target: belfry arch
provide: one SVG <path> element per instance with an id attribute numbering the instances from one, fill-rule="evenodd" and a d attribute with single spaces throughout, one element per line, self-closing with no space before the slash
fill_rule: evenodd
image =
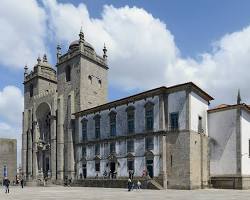
<path id="1" fill-rule="evenodd" d="M 51 149 L 52 143 L 51 138 L 52 140 L 51 127 L 51 109 L 49 104 L 45 102 L 44 102 L 40 104 L 39 104 L 35 112 L 36 116 L 37 134 L 36 138 L 38 139 L 37 142 L 37 158 L 38 178 L 51 178 Z"/>

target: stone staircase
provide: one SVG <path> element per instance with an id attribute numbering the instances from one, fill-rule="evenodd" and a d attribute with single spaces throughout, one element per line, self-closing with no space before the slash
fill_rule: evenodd
<path id="1" fill-rule="evenodd" d="M 83 179 L 81 180 L 75 180 L 71 185 L 71 186 L 86 187 L 95 187 L 114 188 L 127 188 L 127 179 Z M 153 179 L 139 178 L 135 178 L 133 182 L 136 189 L 136 184 L 138 180 L 140 180 L 142 189 L 147 189 L 162 190 L 164 189 L 160 183 Z"/>
<path id="2" fill-rule="evenodd" d="M 27 186 L 36 187 L 34 186 L 45 187 L 49 187 L 54 185 L 51 180 L 48 180 L 45 182 L 39 179 L 37 180 L 26 181 L 25 184 Z"/>

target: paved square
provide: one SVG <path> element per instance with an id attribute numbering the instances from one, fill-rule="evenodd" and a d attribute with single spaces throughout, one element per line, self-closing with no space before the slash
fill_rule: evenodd
<path id="1" fill-rule="evenodd" d="M 183 200 L 181 199 L 190 200 L 217 200 L 221 199 L 234 200 L 250 200 L 250 190 L 217 190 L 213 189 L 199 190 L 193 190 L 189 191 L 183 190 L 167 190 L 163 191 L 151 190 L 145 190 L 128 192 L 127 190 L 123 189 L 98 188 L 70 187 L 63 187 L 59 186 L 57 187 L 25 187 L 23 190 L 19 187 L 11 187 L 11 193 L 6 195 L 4 192 L 3 187 L 0 194 L 0 199 L 7 200 L 45 200 L 78 200 L 82 199 L 87 200 L 128 200 L 132 199 L 141 200 Z"/>

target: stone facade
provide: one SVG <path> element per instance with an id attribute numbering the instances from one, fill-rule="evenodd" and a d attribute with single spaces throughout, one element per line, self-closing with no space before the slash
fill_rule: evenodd
<path id="1" fill-rule="evenodd" d="M 138 178 L 146 174 L 153 178 L 151 183 L 159 183 L 165 188 L 190 189 L 207 187 L 209 178 L 207 113 L 209 102 L 213 98 L 191 82 L 170 87 L 161 87 L 115 101 L 107 103 L 108 73 L 106 47 L 104 47 L 102 57 L 96 54 L 94 48 L 84 38 L 82 30 L 79 35 L 79 39 L 71 43 L 67 52 L 62 55 L 60 46 L 57 47 L 57 59 L 56 70 L 49 64 L 45 54 L 42 60 L 38 58 L 37 63 L 30 73 L 25 66 L 24 79 L 24 101 L 22 147 L 22 170 L 27 180 L 36 182 L 45 178 L 58 183 L 62 183 L 64 179 L 69 178 L 80 180 L 101 177 L 106 173 L 119 179 L 126 179 L 129 170 L 134 172 L 134 176 Z"/>
<path id="2" fill-rule="evenodd" d="M 62 55 L 60 46 L 57 47 L 57 58 L 56 71 L 49 63 L 45 54 L 42 60 L 38 57 L 37 63 L 30 73 L 25 66 L 24 79 L 24 103 L 23 122 L 22 145 L 22 169 L 25 176 L 28 181 L 34 181 L 41 180 L 45 177 L 55 182 L 62 182 L 66 177 L 74 179 L 75 175 L 75 154 L 74 147 L 75 137 L 74 133 L 75 127 L 74 117 L 72 113 L 95 106 L 106 103 L 107 99 L 107 63 L 106 46 L 103 50 L 104 53 L 102 57 L 96 54 L 94 49 L 84 38 L 83 32 L 81 31 L 78 40 L 71 43 L 67 52 Z"/>
<path id="3" fill-rule="evenodd" d="M 10 181 L 14 181 L 17 174 L 17 143 L 16 139 L 10 139 L 0 138 L 0 181 L 1 183 L 5 176 L 9 178 Z"/>
<path id="4" fill-rule="evenodd" d="M 76 142 L 76 179 L 92 179 L 98 177 L 102 177 L 106 173 L 116 174 L 116 178 L 122 179 L 128 177 L 130 169 L 134 171 L 134 176 L 138 178 L 142 176 L 144 171 L 148 173 L 150 177 L 161 183 L 164 188 L 187 189 L 193 189 L 207 187 L 209 178 L 208 145 L 207 120 L 206 115 L 209 101 L 213 99 L 192 83 L 188 83 L 167 88 L 162 87 L 106 104 L 81 111 L 75 114 L 77 123 L 76 136 L 78 133 L 78 142 Z M 128 112 L 133 111 L 133 132 L 129 131 L 131 122 Z M 148 119 L 148 106 L 152 107 L 152 118 Z M 199 120 L 202 115 L 203 118 L 199 128 L 198 126 Z M 115 124 L 111 119 L 115 113 Z M 95 124 L 97 119 L 100 120 L 100 125 Z M 148 127 L 148 123 L 152 123 L 152 128 Z M 132 143 L 133 148 L 129 147 Z M 97 131 L 99 135 L 95 135 Z"/>

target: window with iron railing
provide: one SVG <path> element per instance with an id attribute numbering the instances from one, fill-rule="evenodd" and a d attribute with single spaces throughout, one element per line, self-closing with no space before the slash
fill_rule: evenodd
<path id="1" fill-rule="evenodd" d="M 82 125 L 82 141 L 86 141 L 87 139 L 87 119 L 84 119 L 81 121 Z"/>
<path id="2" fill-rule="evenodd" d="M 110 143 L 110 153 L 115 153 L 116 151 L 116 149 L 115 142 L 111 142 L 113 143 Z"/>
<path id="3" fill-rule="evenodd" d="M 179 116 L 178 112 L 172 112 L 174 113 L 170 113 L 170 126 L 171 130 L 178 130 L 179 129 L 179 125 L 178 120 Z"/>
<path id="4" fill-rule="evenodd" d="M 109 115 L 110 119 L 110 136 L 116 136 L 116 112 L 111 111 Z"/>
<path id="5" fill-rule="evenodd" d="M 146 139 L 146 143 L 145 147 L 146 145 L 146 150 L 153 150 L 154 148 L 154 138 L 152 137 L 147 137 Z"/>
<path id="6" fill-rule="evenodd" d="M 127 115 L 127 124 L 128 134 L 134 133 L 135 131 L 135 110 L 134 106 L 130 106 L 126 109 Z"/>
<path id="7" fill-rule="evenodd" d="M 100 115 L 96 115 L 94 118 L 95 122 L 95 139 L 100 139 Z"/>
<path id="8" fill-rule="evenodd" d="M 147 102 L 145 105 L 145 128 L 147 131 L 151 131 L 153 130 L 154 122 L 154 104 L 150 102 Z"/>
<path id="9" fill-rule="evenodd" d="M 127 140 L 127 153 L 134 152 L 134 140 Z"/>
<path id="10" fill-rule="evenodd" d="M 100 155 L 100 144 L 96 144 L 95 147 L 95 155 Z"/>
<path id="11" fill-rule="evenodd" d="M 84 147 L 86 146 L 82 147 L 82 158 L 86 158 L 86 147 Z"/>

